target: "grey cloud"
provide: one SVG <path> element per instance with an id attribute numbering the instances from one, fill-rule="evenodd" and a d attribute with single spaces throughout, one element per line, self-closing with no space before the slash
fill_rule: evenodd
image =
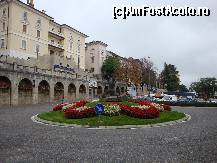
<path id="1" fill-rule="evenodd" d="M 157 0 L 150 0 L 146 1 L 140 0 L 135 1 L 131 0 L 60 0 L 47 1 L 43 0 L 38 0 L 35 2 L 37 8 L 47 10 L 47 13 L 55 18 L 58 22 L 68 24 L 91 36 L 87 41 L 96 40 L 100 40 L 105 42 L 109 45 L 109 49 L 123 56 L 132 56 L 137 58 L 150 56 L 155 63 L 157 68 L 161 70 L 165 61 L 176 65 L 181 75 L 182 82 L 188 85 L 201 77 L 210 76 L 217 76 L 216 66 L 217 62 L 217 1 L 213 0 L 194 0 L 190 1 L 184 0 L 183 1 L 177 0 L 172 1 L 168 0 L 161 1 Z M 131 5 L 146 5 L 155 6 L 168 5 L 182 6 L 187 5 L 195 7 L 203 6 L 210 7 L 212 16 L 208 17 L 145 17 L 129 18 L 126 20 L 114 20 L 112 17 L 112 6 Z"/>

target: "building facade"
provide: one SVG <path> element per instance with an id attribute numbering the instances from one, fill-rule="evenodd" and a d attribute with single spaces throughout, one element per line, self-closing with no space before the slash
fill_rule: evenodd
<path id="1" fill-rule="evenodd" d="M 51 16 L 47 15 L 45 11 L 40 11 L 34 8 L 33 0 L 27 0 L 27 4 L 19 0 L 0 0 L 0 105 L 14 105 L 33 104 L 51 102 L 64 102 L 71 102 L 83 99 L 87 99 L 97 97 L 101 97 L 104 92 L 107 88 L 106 83 L 94 75 L 99 75 L 100 77 L 102 64 L 106 58 L 106 44 L 99 41 L 89 43 L 85 46 L 85 40 L 88 36 L 65 24 L 58 24 Z M 117 84 L 116 86 L 119 91 L 122 88 Z"/>
<path id="2" fill-rule="evenodd" d="M 53 55 L 64 56 L 72 59 L 76 64 L 78 68 L 85 69 L 85 40 L 88 36 L 69 26 L 65 24 L 59 24 L 55 22 L 53 18 L 47 15 L 45 11 L 40 11 L 34 8 L 34 5 L 32 1 L 30 1 L 26 4 L 18 0 L 0 0 L 0 55 L 6 55 L 25 59 L 32 58 L 37 58 L 38 56 L 49 55 Z"/>
<path id="3" fill-rule="evenodd" d="M 86 51 L 85 55 L 86 61 L 85 59 L 86 65 L 86 71 L 87 71 L 94 74 L 95 75 L 101 75 L 101 70 L 103 63 L 105 60 L 107 56 L 106 49 L 108 45 L 100 41 L 91 41 L 93 42 L 86 43 Z"/>

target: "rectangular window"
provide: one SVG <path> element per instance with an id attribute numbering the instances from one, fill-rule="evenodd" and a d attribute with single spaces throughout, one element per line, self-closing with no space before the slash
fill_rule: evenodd
<path id="1" fill-rule="evenodd" d="M 91 72 L 94 72 L 94 68 L 91 68 Z"/>
<path id="2" fill-rule="evenodd" d="M 91 58 L 91 62 L 94 63 L 95 57 L 93 55 Z"/>
<path id="3" fill-rule="evenodd" d="M 27 45 L 26 40 L 22 40 L 22 47 L 21 48 L 25 50 L 26 50 Z"/>
<path id="4" fill-rule="evenodd" d="M 6 27 L 6 25 L 4 21 L 3 23 L 3 31 L 5 31 Z"/>
<path id="5" fill-rule="evenodd" d="M 40 45 L 36 45 L 36 53 L 39 54 L 40 50 Z"/>
<path id="6" fill-rule="evenodd" d="M 5 46 L 5 40 L 3 39 L 1 39 L 1 48 L 4 48 Z"/>
<path id="7" fill-rule="evenodd" d="M 40 30 L 37 30 L 37 37 L 40 38 Z"/>
<path id="8" fill-rule="evenodd" d="M 23 25 L 23 33 L 27 33 L 27 25 Z"/>
<path id="9" fill-rule="evenodd" d="M 23 20 L 26 21 L 27 21 L 27 12 L 24 12 L 23 15 Z"/>
<path id="10" fill-rule="evenodd" d="M 6 9 L 3 9 L 3 15 L 6 15 Z"/>

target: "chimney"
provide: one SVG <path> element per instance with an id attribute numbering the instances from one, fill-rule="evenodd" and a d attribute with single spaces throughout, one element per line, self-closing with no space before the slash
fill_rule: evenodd
<path id="1" fill-rule="evenodd" d="M 27 0 L 27 4 L 32 7 L 34 8 L 34 0 Z"/>

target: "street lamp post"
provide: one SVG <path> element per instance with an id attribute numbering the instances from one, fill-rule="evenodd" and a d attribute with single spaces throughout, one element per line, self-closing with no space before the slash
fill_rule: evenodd
<path id="1" fill-rule="evenodd" d="M 150 87 L 151 83 L 150 82 L 151 74 L 150 76 L 151 69 L 150 71 L 151 67 L 150 69 L 150 62 L 149 64 L 150 60 L 150 57 L 148 55 L 149 62 L 148 63 L 149 77 L 149 82 L 148 86 L 149 96 L 150 98 L 150 90 L 151 92 Z"/>

